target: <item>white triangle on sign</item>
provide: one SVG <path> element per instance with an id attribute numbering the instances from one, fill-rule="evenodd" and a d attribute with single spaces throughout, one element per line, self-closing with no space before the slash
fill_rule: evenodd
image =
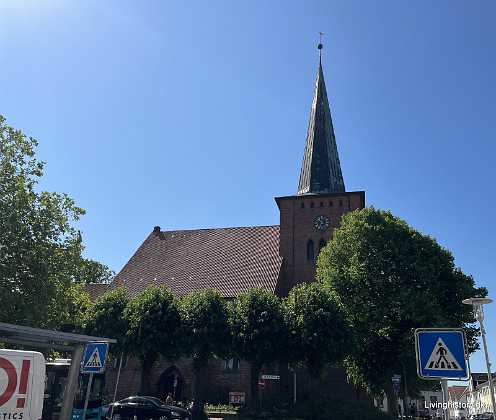
<path id="1" fill-rule="evenodd" d="M 452 354 L 449 349 L 444 342 L 441 337 L 439 337 L 426 364 L 424 369 L 427 370 L 463 371 L 462 367 L 461 367 L 456 359 Z"/>
<path id="2" fill-rule="evenodd" d="M 86 368 L 101 368 L 102 366 L 100 355 L 98 349 L 96 347 L 88 360 L 84 366 Z"/>

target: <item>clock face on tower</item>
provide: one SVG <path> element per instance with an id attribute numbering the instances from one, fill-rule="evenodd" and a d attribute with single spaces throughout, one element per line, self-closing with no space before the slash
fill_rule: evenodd
<path id="1" fill-rule="evenodd" d="M 330 225 L 330 220 L 327 216 L 321 215 L 320 215 L 315 218 L 313 225 L 315 229 L 320 231 L 324 231 L 328 229 Z"/>

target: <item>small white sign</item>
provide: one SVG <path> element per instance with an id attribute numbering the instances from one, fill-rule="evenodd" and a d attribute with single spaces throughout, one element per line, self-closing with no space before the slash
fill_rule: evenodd
<path id="1" fill-rule="evenodd" d="M 245 404 L 245 392 L 229 392 L 229 400 L 230 404 Z"/>
<path id="2" fill-rule="evenodd" d="M 280 375 L 261 375 L 261 379 L 266 380 L 280 380 Z"/>

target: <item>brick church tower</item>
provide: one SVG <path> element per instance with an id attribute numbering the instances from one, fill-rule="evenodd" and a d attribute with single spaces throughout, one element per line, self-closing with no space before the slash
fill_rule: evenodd
<path id="1" fill-rule="evenodd" d="M 344 213 L 365 207 L 365 191 L 346 192 L 344 184 L 331 115 L 320 56 L 315 88 L 298 188 L 296 195 L 275 198 L 280 211 L 280 231 L 279 254 L 283 258 L 282 277 L 282 284 L 285 290 L 280 290 L 285 295 L 295 284 L 312 281 L 315 275 L 316 260 L 320 250 L 332 237 L 334 229 L 338 226 Z M 319 43 L 319 51 L 323 47 Z"/>

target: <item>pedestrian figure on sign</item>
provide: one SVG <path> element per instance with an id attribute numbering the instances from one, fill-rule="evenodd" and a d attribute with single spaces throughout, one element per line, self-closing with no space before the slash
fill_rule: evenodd
<path id="1" fill-rule="evenodd" d="M 439 347 L 436 353 L 436 355 L 439 355 L 439 357 L 435 365 L 436 368 L 440 366 L 440 364 L 441 364 L 442 369 L 443 368 L 450 365 L 446 357 L 447 352 L 446 348 L 441 343 L 438 344 Z M 444 358 L 444 363 L 440 363 L 443 361 Z"/>

